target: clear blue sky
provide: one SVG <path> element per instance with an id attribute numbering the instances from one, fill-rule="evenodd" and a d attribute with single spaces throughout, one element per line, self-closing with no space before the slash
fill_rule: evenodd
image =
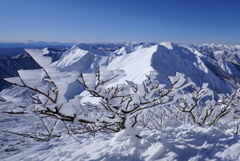
<path id="1" fill-rule="evenodd" d="M 38 40 L 47 41 L 70 42 L 112 42 L 135 41 L 145 41 L 149 42 L 158 41 L 188 42 L 201 43 L 208 42 L 223 43 L 240 44 L 240 0 L 0 0 L 0 41 L 15 41 Z"/>

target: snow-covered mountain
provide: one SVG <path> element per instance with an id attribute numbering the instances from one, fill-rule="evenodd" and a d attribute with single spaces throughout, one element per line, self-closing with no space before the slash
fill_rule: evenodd
<path id="1" fill-rule="evenodd" d="M 161 83 L 167 83 L 167 76 L 175 74 L 176 71 L 184 74 L 198 85 L 204 82 L 210 83 L 210 88 L 217 93 L 229 93 L 240 75 L 240 50 L 239 46 L 206 44 L 202 45 L 180 45 L 168 42 L 164 42 L 162 43 L 130 43 L 108 44 L 83 44 L 75 45 L 64 53 L 60 59 L 52 64 L 63 71 L 70 71 L 75 70 L 81 73 L 92 72 L 96 72 L 99 66 L 107 66 L 107 70 L 117 70 L 115 69 L 125 70 L 127 76 L 120 81 L 130 80 L 138 83 L 142 82 L 151 71 L 155 71 L 158 73 L 157 78 Z"/>
<path id="2" fill-rule="evenodd" d="M 168 83 L 167 76 L 174 75 L 176 71 L 184 74 L 198 85 L 204 82 L 210 83 L 210 88 L 217 93 L 227 93 L 231 91 L 240 75 L 240 47 L 236 45 L 220 45 L 214 44 L 192 45 L 180 45 L 169 42 L 157 43 L 135 43 L 116 43 L 94 44 L 81 44 L 75 45 L 68 49 L 61 49 L 47 48 L 43 49 L 47 56 L 51 56 L 54 63 L 51 65 L 55 66 L 62 71 L 77 71 L 81 73 L 97 72 L 99 66 L 107 66 L 107 70 L 117 70 L 115 69 L 125 70 L 127 76 L 119 82 L 125 82 L 125 80 L 130 80 L 139 83 L 146 79 L 146 75 L 153 71 L 158 72 L 157 79 L 164 84 Z M 10 85 L 2 79 L 4 78 L 16 76 L 19 69 L 29 69 L 38 68 L 35 62 L 26 54 L 22 54 L 22 55 L 0 58 L 0 80 L 1 82 L 0 91 Z M 79 85 L 75 84 L 70 89 L 74 95 L 82 91 L 78 91 Z"/>

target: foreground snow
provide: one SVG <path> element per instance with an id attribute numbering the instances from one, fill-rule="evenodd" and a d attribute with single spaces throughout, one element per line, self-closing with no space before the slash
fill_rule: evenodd
<path id="1" fill-rule="evenodd" d="M 99 133 L 94 136 L 92 135 L 81 135 L 77 136 L 78 141 L 68 135 L 63 135 L 62 137 L 54 139 L 49 142 L 36 142 L 32 140 L 1 132 L 0 135 L 1 142 L 0 153 L 0 160 L 7 161 L 17 161 L 21 160 L 26 161 L 36 161 L 79 160 L 102 160 L 106 161 L 119 160 L 165 160 L 177 160 L 181 161 L 186 160 L 194 161 L 201 160 L 226 160 L 235 161 L 240 160 L 240 142 L 239 135 L 233 135 L 234 129 L 230 129 L 228 128 L 234 125 L 228 124 L 229 125 L 212 128 L 202 128 L 188 125 L 182 126 L 176 128 L 170 127 L 160 131 L 146 131 L 141 134 L 141 139 L 134 137 L 130 137 L 125 135 L 124 131 L 114 134 Z M 41 130 L 38 119 L 32 115 L 10 115 L 1 113 L 0 121 L 1 123 L 0 130 L 18 131 L 22 132 L 27 131 Z M 0 108 L 1 112 L 14 107 L 14 105 L 10 102 L 5 102 L 0 104 Z"/>
<path id="2" fill-rule="evenodd" d="M 231 129 L 224 133 L 225 129 L 219 130 L 219 128 L 203 128 L 191 126 L 182 126 L 175 128 L 167 128 L 164 130 L 143 132 L 140 139 L 136 137 L 132 137 L 126 136 L 124 131 L 114 134 L 107 134 L 101 133 L 94 136 L 90 135 L 85 135 L 77 136 L 78 142 L 70 136 L 66 135 L 48 142 L 35 142 L 35 144 L 29 140 L 26 140 L 19 145 L 19 143 L 13 141 L 15 137 L 12 137 L 12 146 L 18 147 L 19 151 L 15 151 L 16 155 L 8 156 L 6 151 L 1 153 L 1 158 L 5 161 L 17 161 L 21 160 L 26 161 L 39 161 L 76 160 L 102 160 L 106 161 L 119 160 L 145 160 L 149 161 L 156 160 L 177 160 L 181 161 L 186 160 L 194 161 L 201 160 L 230 160 L 235 161 L 240 160 L 240 144 L 239 135 L 233 135 Z M 16 120 L 15 121 L 19 126 L 16 128 L 20 129 L 25 126 L 21 120 L 18 124 Z M 3 122 L 2 117 L 0 122 Z M 14 123 L 14 118 L 11 122 Z M 8 153 L 11 155 L 15 153 Z"/>

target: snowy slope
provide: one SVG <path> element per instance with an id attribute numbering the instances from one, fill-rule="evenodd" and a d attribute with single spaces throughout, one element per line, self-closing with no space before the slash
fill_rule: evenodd
<path id="1" fill-rule="evenodd" d="M 59 61 L 54 63 L 61 71 L 70 71 L 75 70 L 81 73 L 92 72 L 96 72 L 99 66 L 107 66 L 108 71 L 118 69 L 125 70 L 127 77 L 121 80 L 122 83 L 125 79 L 140 83 L 145 79 L 145 75 L 150 73 L 150 71 L 156 71 L 158 74 L 158 80 L 163 83 L 167 83 L 167 76 L 175 74 L 176 71 L 184 74 L 198 85 L 204 82 L 209 83 L 211 88 L 217 93 L 226 93 L 230 92 L 236 78 L 240 76 L 239 55 L 240 51 L 238 48 L 231 46 L 224 47 L 217 50 L 215 46 L 208 46 L 207 49 L 202 47 L 190 45 L 188 46 L 183 46 L 167 42 L 162 43 L 130 43 L 95 45 L 89 44 L 91 45 L 84 44 L 76 45 L 63 54 Z M 224 54 L 220 54 L 220 51 L 224 52 L 228 48 L 227 56 L 223 57 Z"/>
<path id="2" fill-rule="evenodd" d="M 127 76 L 123 79 L 127 80 L 130 80 L 136 83 L 140 83 L 147 78 L 145 76 L 155 69 L 151 66 L 151 61 L 153 53 L 155 53 L 157 49 L 157 45 L 155 45 L 153 46 L 144 48 L 141 46 L 139 46 L 137 50 L 129 54 L 121 56 L 114 57 L 108 65 L 107 68 L 109 70 L 124 70 Z"/>
<path id="3" fill-rule="evenodd" d="M 86 72 L 93 72 L 94 68 L 97 68 L 93 66 L 99 61 L 100 56 L 99 56 L 95 54 L 90 51 L 79 48 L 79 46 L 73 46 L 71 49 L 64 53 L 64 54 L 60 59 L 60 60 L 52 64 L 55 66 L 56 66 L 63 71 L 70 71 L 75 70 L 81 73 Z"/>
<path id="4" fill-rule="evenodd" d="M 4 98 L 0 97 L 0 102 L 5 102 L 6 100 Z"/>

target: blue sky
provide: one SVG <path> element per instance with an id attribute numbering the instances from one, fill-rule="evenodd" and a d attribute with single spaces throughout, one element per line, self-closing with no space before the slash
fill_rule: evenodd
<path id="1" fill-rule="evenodd" d="M 148 42 L 163 41 L 169 41 L 187 43 L 201 43 L 210 42 L 221 43 L 240 44 L 240 0 L 0 0 L 0 41 L 21 41 L 34 40 L 66 42 L 107 42 L 144 41 Z"/>

